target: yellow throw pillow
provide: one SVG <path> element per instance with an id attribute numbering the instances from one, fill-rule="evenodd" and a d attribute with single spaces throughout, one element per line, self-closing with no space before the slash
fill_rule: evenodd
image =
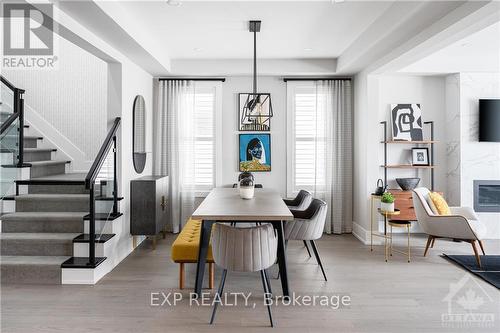
<path id="1" fill-rule="evenodd" d="M 451 211 L 446 201 L 440 194 L 435 192 L 430 192 L 429 195 L 436 208 L 439 215 L 451 215 Z"/>

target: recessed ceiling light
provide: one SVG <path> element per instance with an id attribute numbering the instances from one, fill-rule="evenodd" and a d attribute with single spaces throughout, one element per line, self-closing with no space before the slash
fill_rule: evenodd
<path id="1" fill-rule="evenodd" d="M 314 49 L 310 48 L 304 48 L 304 51 L 311 51 Z"/>
<path id="2" fill-rule="evenodd" d="M 193 51 L 198 52 L 202 51 L 202 48 L 197 48 L 199 47 L 195 48 L 194 47 Z"/>
<path id="3" fill-rule="evenodd" d="M 171 6 L 178 7 L 182 5 L 182 2 L 178 0 L 167 0 L 167 4 Z"/>
<path id="4" fill-rule="evenodd" d="M 341 3 L 345 2 L 345 0 L 331 0 L 332 3 Z"/>

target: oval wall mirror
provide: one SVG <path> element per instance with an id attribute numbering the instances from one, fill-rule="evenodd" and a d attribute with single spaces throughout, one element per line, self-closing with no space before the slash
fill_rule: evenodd
<path id="1" fill-rule="evenodd" d="M 137 95 L 134 100 L 133 109 L 133 160 L 134 168 L 137 173 L 142 173 L 144 169 L 146 162 L 146 135 L 145 106 L 145 101 L 142 95 Z"/>

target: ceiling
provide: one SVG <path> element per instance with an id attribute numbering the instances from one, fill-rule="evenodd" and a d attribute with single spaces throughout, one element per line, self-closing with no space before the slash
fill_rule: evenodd
<path id="1" fill-rule="evenodd" d="M 421 74 L 443 74 L 463 72 L 500 72 L 500 21 L 480 31 L 470 35 L 400 70 L 399 72 Z"/>
<path id="2" fill-rule="evenodd" d="M 277 59 L 318 58 L 337 58 L 347 48 L 381 15 L 391 6 L 392 1 L 383 2 L 379 1 L 363 2 L 358 1 L 348 2 L 322 1 L 307 1 L 215 1 L 181 1 L 182 5 L 173 6 L 164 1 L 130 1 L 122 3 L 123 8 L 133 14 L 135 22 L 147 28 L 152 36 L 156 36 L 157 42 L 167 44 L 170 59 L 247 59 L 252 57 L 252 35 L 248 30 L 248 21 L 252 19 L 262 20 L 262 26 L 257 38 L 259 58 Z"/>

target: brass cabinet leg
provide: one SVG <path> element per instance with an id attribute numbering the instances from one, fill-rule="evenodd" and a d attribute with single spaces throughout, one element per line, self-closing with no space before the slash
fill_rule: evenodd
<path id="1" fill-rule="evenodd" d="M 471 243 L 476 259 L 477 263 L 480 268 L 482 267 L 481 264 L 481 262 L 479 254 L 477 249 L 476 244 L 474 240 L 472 240 Z"/>
<path id="2" fill-rule="evenodd" d="M 185 271 L 184 263 L 180 263 L 179 268 L 179 289 L 184 289 Z"/>
<path id="3" fill-rule="evenodd" d="M 434 245 L 436 238 L 433 238 L 431 244 L 431 246 L 429 247 L 433 248 L 434 246 Z"/>
<path id="4" fill-rule="evenodd" d="M 209 288 L 212 289 L 214 288 L 214 271 L 215 271 L 214 267 L 214 263 L 209 263 Z"/>
<path id="5" fill-rule="evenodd" d="M 373 250 L 373 196 L 371 199 L 371 204 L 370 221 L 370 248 L 372 252 Z"/>
<path id="6" fill-rule="evenodd" d="M 424 256 L 425 257 L 427 253 L 432 240 L 434 239 L 434 237 L 430 235 L 429 234 L 426 246 L 424 253 L 423 257 Z"/>
<path id="7" fill-rule="evenodd" d="M 484 256 L 485 254 L 484 246 L 482 240 L 478 240 L 478 242 L 480 246 L 481 250 L 483 254 Z"/>
<path id="8" fill-rule="evenodd" d="M 409 224 L 407 225 L 408 239 L 408 262 L 410 262 L 410 257 L 411 259 L 410 254 L 410 230 L 411 224 Z"/>
<path id="9" fill-rule="evenodd" d="M 153 250 L 157 250 L 156 249 L 157 242 L 156 235 L 151 236 L 152 238 L 152 240 Z"/>
<path id="10" fill-rule="evenodd" d="M 137 246 L 137 241 L 136 236 L 132 236 L 132 246 L 134 250 Z"/>

